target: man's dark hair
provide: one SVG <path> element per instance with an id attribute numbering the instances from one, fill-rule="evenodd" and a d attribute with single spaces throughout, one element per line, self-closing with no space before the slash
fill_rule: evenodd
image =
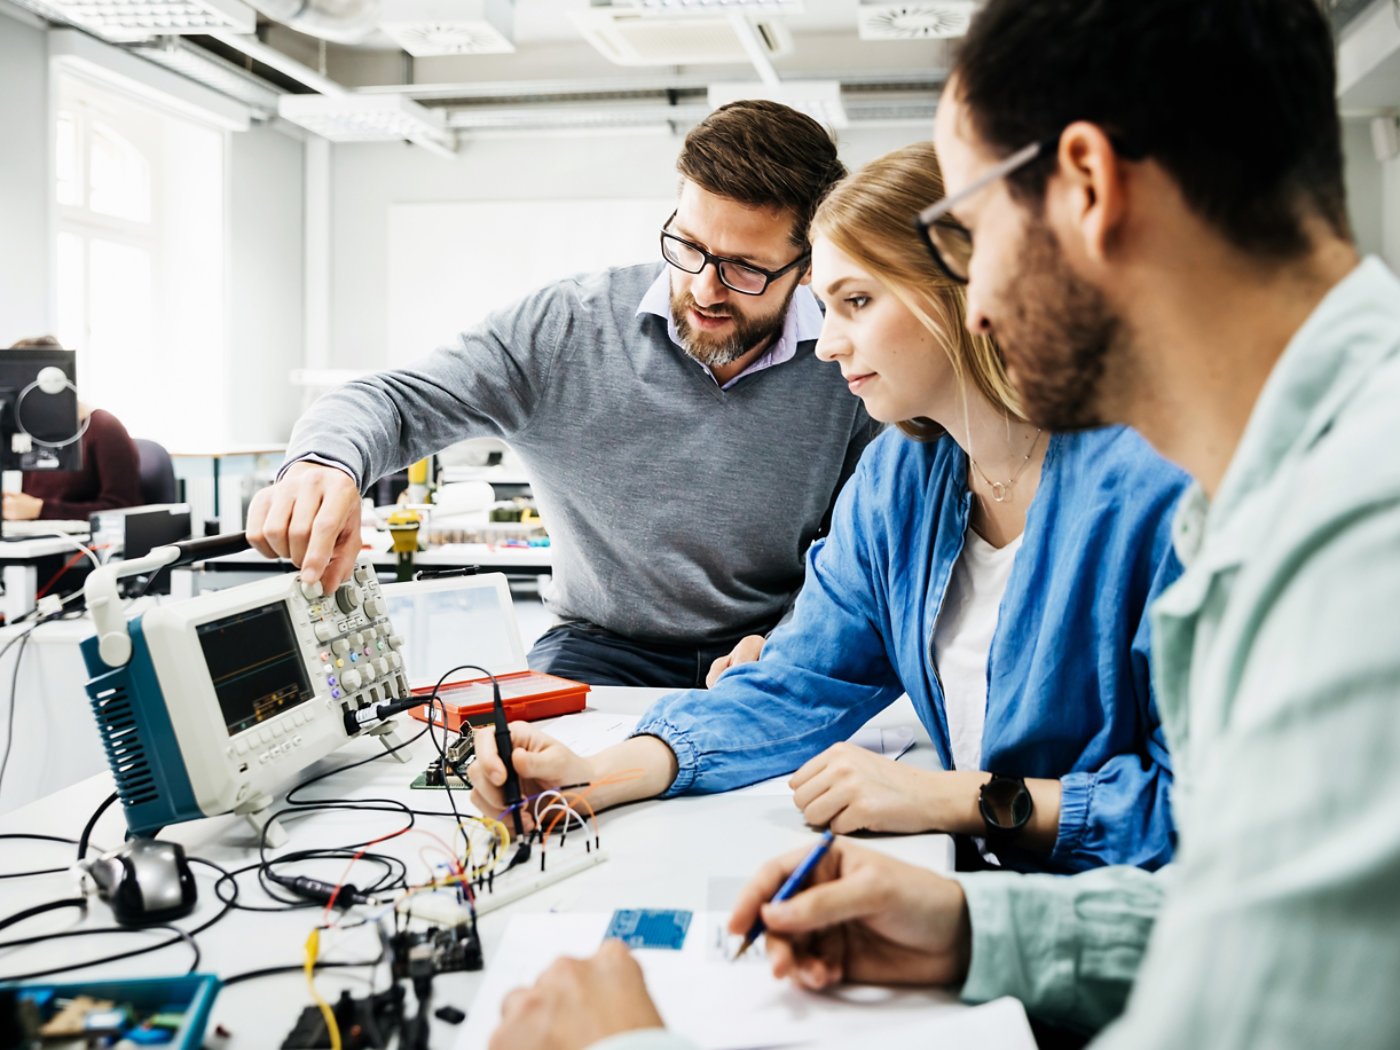
<path id="1" fill-rule="evenodd" d="M 1054 138 L 1070 123 L 1083 119 L 1104 128 L 1122 152 L 1147 154 L 1175 179 L 1190 206 L 1245 252 L 1265 258 L 1294 258 L 1308 246 L 1303 220 L 1312 212 L 1321 217 L 1339 237 L 1351 238 L 1346 212 L 1333 39 L 1317 0 L 991 0 L 973 22 L 956 62 L 957 90 L 978 136 L 1002 153 Z M 1039 204 L 1054 163 L 1045 156 L 1011 179 L 1020 198 Z"/>
<path id="2" fill-rule="evenodd" d="M 829 188 L 846 175 L 832 137 L 817 121 L 783 104 L 765 100 L 742 100 L 719 107 L 688 133 L 677 163 L 679 174 L 711 193 L 753 207 L 772 207 L 792 212 L 795 220 L 791 238 L 793 245 L 806 251 L 809 225 L 818 204 Z"/>

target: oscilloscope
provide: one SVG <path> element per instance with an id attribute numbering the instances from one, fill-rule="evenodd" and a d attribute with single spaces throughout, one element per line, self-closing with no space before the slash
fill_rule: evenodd
<path id="1" fill-rule="evenodd" d="M 275 791 L 300 771 L 362 732 L 354 713 L 411 696 L 401 649 L 404 641 L 393 629 L 373 565 L 362 558 L 349 579 L 329 595 L 291 573 L 155 607 L 127 621 L 122 610 L 115 580 L 156 569 L 245 543 L 239 535 L 161 547 L 140 559 L 103 567 L 89 575 L 85 594 L 98 632 L 81 644 L 89 675 L 89 699 L 131 833 L 151 836 L 167 824 L 226 813 L 242 814 L 274 846 L 286 840 L 284 831 L 266 819 Z M 391 721 L 363 730 L 392 748 L 398 741 Z"/>

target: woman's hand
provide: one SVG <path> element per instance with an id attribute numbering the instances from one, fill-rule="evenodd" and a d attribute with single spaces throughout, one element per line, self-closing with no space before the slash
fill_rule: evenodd
<path id="1" fill-rule="evenodd" d="M 706 688 L 713 688 L 723 674 L 733 667 L 759 659 L 766 643 L 766 638 L 762 635 L 750 635 L 741 639 L 730 653 L 713 661 L 706 678 Z"/>
<path id="2" fill-rule="evenodd" d="M 808 824 L 844 834 L 860 830 L 911 833 L 948 829 L 937 825 L 940 796 L 938 778 L 946 774 L 911 768 L 845 741 L 834 745 L 807 762 L 795 772 L 788 783 L 794 792 L 794 800 Z"/>

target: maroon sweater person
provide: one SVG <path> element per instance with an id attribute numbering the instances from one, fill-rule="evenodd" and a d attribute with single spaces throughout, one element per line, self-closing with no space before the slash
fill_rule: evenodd
<path id="1" fill-rule="evenodd" d="M 78 471 L 27 472 L 23 477 L 22 492 L 4 494 L 3 518 L 10 520 L 39 519 L 83 519 L 100 510 L 141 505 L 138 452 L 123 424 L 113 415 L 101 409 L 87 410 L 80 406 L 87 413 L 88 427 L 81 440 L 83 465 Z"/>

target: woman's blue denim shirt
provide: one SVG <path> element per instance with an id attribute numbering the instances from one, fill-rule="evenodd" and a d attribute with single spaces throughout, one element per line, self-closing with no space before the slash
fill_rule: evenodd
<path id="1" fill-rule="evenodd" d="M 1062 795 L 1058 838 L 1049 856 L 1003 851 L 1003 863 L 1024 870 L 1073 872 L 1111 863 L 1158 868 L 1172 856 L 1171 767 L 1150 685 L 1148 606 L 1181 572 L 1170 541 L 1171 514 L 1189 479 L 1128 429 L 1108 428 L 1052 436 L 1001 607 L 988 659 L 982 768 L 1001 774 L 1060 779 Z M 922 444 L 891 429 L 870 446 L 838 500 L 829 534 L 809 550 L 806 579 L 789 620 L 772 633 L 761 659 L 726 672 L 715 688 L 669 694 L 652 707 L 635 731 L 664 739 L 676 754 L 680 770 L 668 793 L 724 791 L 791 771 L 833 743 L 844 739 L 906 691 L 946 768 L 954 768 L 942 690 L 931 655 L 932 639 L 953 566 L 963 547 L 972 501 L 966 483 L 968 458 L 949 437 Z"/>

